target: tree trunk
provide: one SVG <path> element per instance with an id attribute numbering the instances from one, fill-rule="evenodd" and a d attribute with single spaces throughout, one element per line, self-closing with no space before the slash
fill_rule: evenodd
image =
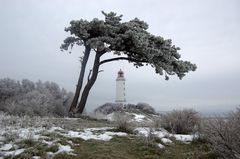
<path id="1" fill-rule="evenodd" d="M 85 107 L 87 100 L 90 90 L 95 82 L 97 78 L 100 64 L 100 60 L 101 54 L 96 52 L 96 54 L 94 64 L 93 66 L 91 78 L 89 79 L 82 93 L 81 99 L 79 104 L 78 107 L 77 113 L 83 114 L 82 113 Z"/>
<path id="2" fill-rule="evenodd" d="M 85 46 L 85 51 L 83 56 L 83 60 L 82 63 L 79 77 L 75 92 L 75 94 L 73 100 L 69 109 L 69 113 L 74 113 L 74 109 L 78 106 L 77 105 L 79 98 L 81 90 L 83 83 L 84 77 L 86 66 L 90 53 L 91 48 L 89 46 Z"/>

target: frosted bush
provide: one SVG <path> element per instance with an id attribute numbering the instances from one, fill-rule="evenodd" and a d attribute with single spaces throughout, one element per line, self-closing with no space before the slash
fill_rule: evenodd
<path id="1" fill-rule="evenodd" d="M 184 134 L 195 132 L 199 129 L 199 127 L 201 120 L 198 114 L 195 110 L 191 109 L 185 109 L 183 110 L 173 110 L 173 111 L 163 115 L 162 114 L 162 118 L 161 123 L 162 127 L 169 131 L 173 133 L 177 133 Z"/>
<path id="2" fill-rule="evenodd" d="M 224 158 L 227 159 L 231 158 L 234 159 L 239 159 L 240 157 L 240 108 L 239 108 L 234 112 L 228 114 L 226 118 L 221 117 L 217 117 L 213 119 L 210 119 L 204 122 L 203 127 L 203 136 L 210 144 L 213 150 L 214 150 Z"/>

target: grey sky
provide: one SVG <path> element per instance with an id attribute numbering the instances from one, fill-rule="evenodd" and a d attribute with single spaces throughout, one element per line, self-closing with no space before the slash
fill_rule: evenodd
<path id="1" fill-rule="evenodd" d="M 65 0 L 20 0 L 0 0 L 0 78 L 8 77 L 19 80 L 26 78 L 35 81 L 39 80 L 56 82 L 61 86 L 69 90 L 74 91 L 80 68 L 80 64 L 78 58 L 82 52 L 83 48 L 74 48 L 73 53 L 61 52 L 59 48 L 62 42 L 68 35 L 63 28 L 68 26 L 70 20 L 77 19 L 85 19 L 90 20 L 96 17 L 103 19 L 102 10 L 107 12 L 113 11 L 124 15 L 123 21 L 129 20 L 137 17 L 142 20 L 146 21 L 149 25 L 149 31 L 153 34 L 172 39 L 174 44 L 182 49 L 180 51 L 183 60 L 188 60 L 197 64 L 198 68 L 196 72 L 191 72 L 182 81 L 173 76 L 169 81 L 165 81 L 163 77 L 155 74 L 153 69 L 147 67 L 136 69 L 131 65 L 124 61 L 107 64 L 101 68 L 105 71 L 100 74 L 98 79 L 91 92 L 87 105 L 87 109 L 91 110 L 100 105 L 106 102 L 113 102 L 115 97 L 115 86 L 116 72 L 121 68 L 124 70 L 126 79 L 127 101 L 131 103 L 144 102 L 148 103 L 153 106 L 158 110 L 167 110 L 190 107 L 200 111 L 221 111 L 233 109 L 240 104 L 240 56 L 239 52 L 240 48 L 240 0 L 170 0 L 166 1 L 156 0 L 121 0 L 116 1 L 102 0 L 92 0 L 86 1 L 78 0 L 73 0 L 69 1 Z"/>

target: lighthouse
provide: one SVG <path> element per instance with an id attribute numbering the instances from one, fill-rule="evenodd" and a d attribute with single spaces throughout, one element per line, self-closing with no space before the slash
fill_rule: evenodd
<path id="1" fill-rule="evenodd" d="M 125 83 L 124 72 L 120 69 L 117 74 L 116 85 L 116 98 L 115 102 L 118 103 L 122 103 L 126 102 L 125 91 Z"/>

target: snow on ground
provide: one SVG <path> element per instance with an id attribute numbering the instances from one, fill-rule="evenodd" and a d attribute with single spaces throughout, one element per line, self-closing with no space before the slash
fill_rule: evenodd
<path id="1" fill-rule="evenodd" d="M 4 144 L 0 149 L 0 151 L 7 151 L 13 148 L 13 145 L 11 144 Z"/>
<path id="2" fill-rule="evenodd" d="M 132 113 L 130 114 L 134 115 L 134 120 L 138 122 L 143 122 L 146 117 L 146 116 L 140 114 Z"/>
<path id="3" fill-rule="evenodd" d="M 74 151 L 73 149 L 70 149 L 72 148 L 68 145 L 64 145 L 66 146 L 59 144 L 58 143 L 59 149 L 56 153 L 66 152 L 66 153 Z"/>
<path id="4" fill-rule="evenodd" d="M 173 142 L 169 139 L 167 138 L 161 138 L 162 143 L 167 144 L 171 144 Z"/>
<path id="5" fill-rule="evenodd" d="M 149 135 L 150 129 L 151 128 L 145 127 L 140 127 L 133 130 L 138 133 L 140 135 L 142 135 L 146 137 Z"/>
<path id="6" fill-rule="evenodd" d="M 60 153 L 66 153 L 70 155 L 77 155 L 72 152 L 74 152 L 74 148 L 73 150 L 70 145 L 61 145 L 59 142 L 58 144 L 58 151 L 54 153 L 52 152 L 47 152 L 48 156 L 51 158 L 56 155 Z M 38 157 L 37 155 L 36 157 Z"/>
<path id="7" fill-rule="evenodd" d="M 165 146 L 159 143 L 158 145 L 160 149 L 161 147 L 161 149 L 165 148 Z"/>
<path id="8" fill-rule="evenodd" d="M 22 153 L 22 151 L 23 153 L 25 149 L 16 149 L 18 150 L 6 151 L 0 151 L 0 155 L 3 156 L 16 156 Z"/>
<path id="9" fill-rule="evenodd" d="M 56 133 L 65 137 L 70 138 L 80 138 L 84 140 L 91 140 L 89 139 L 107 141 L 111 140 L 115 136 L 126 136 L 129 134 L 122 132 L 113 132 L 114 127 L 89 128 L 86 128 L 82 130 L 76 130 L 76 131 L 64 129 L 60 127 L 53 125 L 49 127 L 44 126 L 46 123 L 40 123 L 42 122 L 40 119 L 33 119 L 41 124 L 31 124 L 31 126 L 24 126 L 24 122 L 31 122 L 31 118 L 24 117 L 22 120 L 20 117 L 13 117 L 13 119 L 9 116 L 5 116 L 0 113 L 0 158 L 6 156 L 12 156 L 20 154 L 26 150 L 25 147 L 19 147 L 17 144 L 19 141 L 27 139 L 33 140 L 44 143 L 50 146 L 50 145 L 57 144 L 58 146 L 58 151 L 54 153 L 52 152 L 48 152 L 49 155 L 52 156 L 63 152 L 74 155 L 74 149 L 71 148 L 72 143 L 69 142 L 70 145 L 64 145 L 59 144 L 59 139 L 57 138 L 50 140 L 44 140 L 49 138 L 43 134 L 50 133 Z M 168 137 L 173 137 L 177 140 L 186 143 L 192 141 L 196 136 L 192 135 L 172 134 L 165 130 L 161 128 L 155 129 L 147 127 L 138 127 L 133 130 L 136 132 L 136 135 L 141 135 L 147 137 L 152 134 L 161 139 L 161 145 L 159 142 L 158 146 L 163 149 L 165 145 L 173 143 Z M 146 116 L 139 114 L 131 113 L 134 117 L 134 121 L 141 122 L 146 120 Z M 113 120 L 113 113 L 108 118 Z M 33 158 L 37 159 L 40 156 L 34 156 Z M 51 123 L 47 123 L 48 124 L 52 125 Z"/>
<path id="10" fill-rule="evenodd" d="M 60 127 L 54 127 L 56 126 L 52 127 L 51 127 L 49 131 L 48 129 L 48 132 L 61 131 L 65 130 Z"/>
<path id="11" fill-rule="evenodd" d="M 137 132 L 137 134 L 147 137 L 148 137 L 150 133 L 154 134 L 155 135 L 159 138 L 160 138 L 162 143 L 165 144 L 171 144 L 172 142 L 173 141 L 169 139 L 169 137 L 173 137 L 178 141 L 182 141 L 180 142 L 187 143 L 193 141 L 193 139 L 198 137 L 198 136 L 193 134 L 189 135 L 177 134 L 172 134 L 166 131 L 165 129 L 161 128 L 154 130 L 155 129 L 151 129 L 147 127 L 140 127 L 133 130 L 136 132 Z"/>
<path id="12" fill-rule="evenodd" d="M 155 129 L 151 129 L 148 127 L 140 127 L 133 130 L 137 132 L 137 133 L 146 137 L 151 133 L 155 135 L 159 138 L 163 138 L 164 137 L 169 136 L 169 134 L 165 129 L 159 128 L 161 129 L 157 129 L 153 130 Z"/>
<path id="13" fill-rule="evenodd" d="M 112 136 L 116 135 L 117 136 L 127 136 L 127 133 L 119 132 L 113 132 L 107 131 L 105 130 L 112 129 L 114 128 L 106 127 L 102 127 L 104 128 L 88 128 L 84 129 L 84 131 L 83 132 L 73 131 L 68 131 L 68 133 L 66 134 L 60 134 L 67 137 L 76 138 L 80 138 L 84 140 L 88 140 L 92 139 L 99 140 L 108 141 L 112 139 Z M 103 131 L 105 132 L 100 133 L 96 132 L 97 131 Z"/>
<path id="14" fill-rule="evenodd" d="M 189 142 L 194 141 L 192 140 L 198 136 L 195 135 L 188 135 L 176 134 L 171 135 L 174 136 L 176 140 L 183 142 Z"/>

